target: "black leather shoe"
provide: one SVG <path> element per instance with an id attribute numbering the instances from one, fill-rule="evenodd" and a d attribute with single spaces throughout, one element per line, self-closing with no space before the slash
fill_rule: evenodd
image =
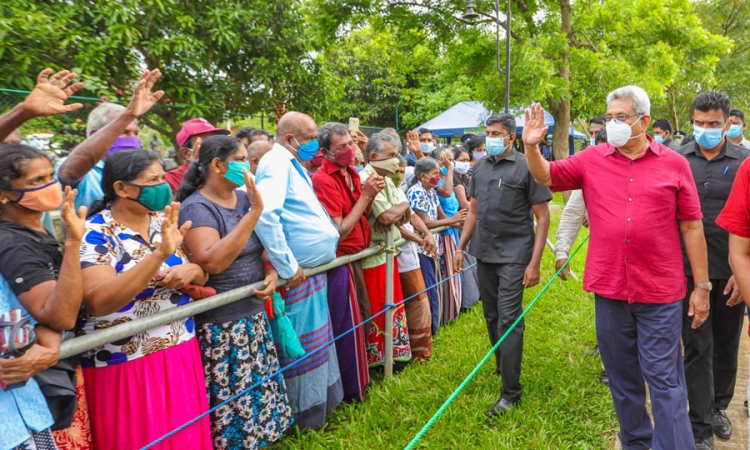
<path id="1" fill-rule="evenodd" d="M 713 437 L 710 437 L 706 438 L 695 438 L 695 444 L 696 450 L 713 450 Z"/>
<path id="2" fill-rule="evenodd" d="M 716 436 L 723 439 L 730 439 L 733 429 L 732 424 L 730 420 L 727 416 L 725 410 L 714 409 L 712 415 L 712 419 L 713 431 Z"/>
<path id="3" fill-rule="evenodd" d="M 494 404 L 492 408 L 484 414 L 489 418 L 492 418 L 503 414 L 509 410 L 516 402 L 510 402 L 504 398 L 501 398 L 498 402 Z"/>
<path id="4" fill-rule="evenodd" d="M 608 386 L 609 386 L 609 377 L 606 371 L 606 370 L 603 369 L 600 375 L 600 382 L 605 385 Z"/>

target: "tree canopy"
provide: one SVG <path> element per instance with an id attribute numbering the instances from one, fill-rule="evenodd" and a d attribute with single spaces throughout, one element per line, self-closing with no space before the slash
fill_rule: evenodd
<path id="1" fill-rule="evenodd" d="M 158 86 L 166 91 L 165 98 L 146 120 L 154 128 L 173 137 L 181 121 L 199 115 L 216 122 L 232 112 L 275 114 L 278 105 L 310 113 L 320 122 L 358 116 L 363 125 L 394 126 L 398 104 L 401 129 L 413 127 L 462 100 L 481 100 L 490 110 L 501 111 L 504 100 L 504 78 L 495 67 L 495 28 L 498 23 L 504 40 L 505 13 L 494 19 L 494 0 L 474 1 L 480 20 L 470 22 L 461 18 L 467 2 L 460 0 L 214 0 L 124 0 L 116 3 L 90 0 L 19 0 L 0 6 L 0 64 L 9 69 L 0 73 L 0 87 L 29 89 L 41 67 L 70 68 L 82 73 L 86 94 L 127 97 L 132 83 L 142 69 L 158 67 L 165 73 Z M 679 129 L 689 125 L 691 99 L 700 91 L 723 88 L 738 107 L 750 106 L 750 87 L 743 81 L 750 72 L 750 6 L 740 0 L 512 0 L 511 43 L 511 108 L 518 112 L 537 100 L 555 116 L 562 138 L 569 122 L 586 132 L 589 117 L 604 113 L 606 92 L 628 83 L 643 86 L 652 98 L 652 116 L 669 118 Z M 555 153 L 562 157 L 566 151 L 564 139 L 556 139 Z"/>

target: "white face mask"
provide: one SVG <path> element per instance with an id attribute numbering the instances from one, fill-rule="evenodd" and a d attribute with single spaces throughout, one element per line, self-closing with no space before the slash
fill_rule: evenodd
<path id="1" fill-rule="evenodd" d="M 630 140 L 641 136 L 643 133 L 631 137 L 632 132 L 632 128 L 643 116 L 639 116 L 637 120 L 632 125 L 628 125 L 627 122 L 623 122 L 613 119 L 606 123 L 607 139 L 609 143 L 618 148 L 627 144 Z"/>
<path id="2" fill-rule="evenodd" d="M 464 174 L 468 173 L 470 166 L 470 162 L 462 161 L 455 161 L 454 164 L 454 169 L 456 172 L 460 174 Z"/>

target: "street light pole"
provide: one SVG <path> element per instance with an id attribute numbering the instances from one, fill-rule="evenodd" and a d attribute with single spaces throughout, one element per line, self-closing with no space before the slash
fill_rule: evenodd
<path id="1" fill-rule="evenodd" d="M 505 70 L 500 67 L 500 4 L 499 0 L 495 0 L 495 15 L 494 20 L 496 24 L 496 68 L 501 75 L 505 75 L 505 112 L 510 114 L 509 104 L 510 98 L 510 50 L 511 28 L 511 5 L 510 0 L 506 0 L 507 7 L 505 21 L 505 28 L 506 32 L 505 39 L 505 51 L 506 55 Z M 467 1 L 466 9 L 462 19 L 469 21 L 473 21 L 481 16 L 474 11 L 474 1 Z"/>

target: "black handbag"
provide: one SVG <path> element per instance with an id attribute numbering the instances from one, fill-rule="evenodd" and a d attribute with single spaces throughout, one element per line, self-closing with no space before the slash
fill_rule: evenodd
<path id="1" fill-rule="evenodd" d="M 38 384 L 46 400 L 54 422 L 51 429 L 55 431 L 69 428 L 72 424 L 77 407 L 76 384 L 75 375 L 76 369 L 82 360 L 79 354 L 68 358 L 59 360 L 57 364 L 41 372 L 34 377 Z M 68 331 L 63 333 L 63 341 L 74 337 L 74 333 Z"/>
<path id="2" fill-rule="evenodd" d="M 34 377 L 38 384 L 46 400 L 54 422 L 51 428 L 54 431 L 65 429 L 71 426 L 77 406 L 75 371 L 81 360 L 80 354 L 75 356 L 60 360 L 53 366 L 41 372 Z M 39 233 L 17 226 L 14 222 L 0 221 L 0 228 L 15 233 L 19 236 L 39 244 L 45 243 Z M 57 246 L 50 245 L 46 252 L 50 258 L 50 267 L 60 251 Z M 76 336 L 70 331 L 62 332 L 62 342 Z"/>

